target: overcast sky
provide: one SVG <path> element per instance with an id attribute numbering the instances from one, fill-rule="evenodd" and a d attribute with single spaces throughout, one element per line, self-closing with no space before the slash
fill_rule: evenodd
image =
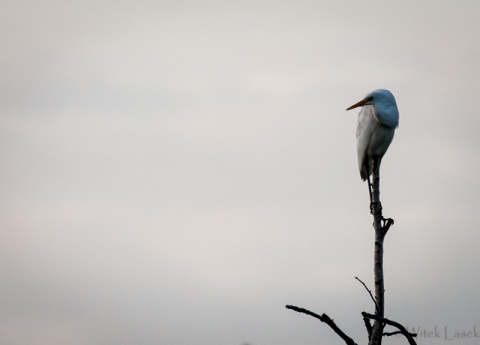
<path id="1" fill-rule="evenodd" d="M 374 89 L 387 88 L 395 94 L 400 112 L 400 126 L 382 165 L 382 201 L 385 216 L 396 219 L 385 242 L 386 316 L 409 327 L 441 331 L 441 338 L 419 338 L 419 344 L 479 344 L 479 339 L 447 340 L 457 331 L 480 331 L 480 154 L 480 93 L 479 1 L 243 1 L 3 0 L 0 6 L 0 302 L 0 343 L 7 345 L 242 345 L 343 344 L 324 323 L 283 308 L 289 303 L 331 316 L 359 345 L 368 341 L 360 312 L 375 309 L 357 276 L 373 289 L 373 232 L 367 185 L 361 181 L 357 166 L 355 135 L 357 112 L 344 110 Z M 384 344 L 405 344 L 404 338 L 388 338 Z"/>

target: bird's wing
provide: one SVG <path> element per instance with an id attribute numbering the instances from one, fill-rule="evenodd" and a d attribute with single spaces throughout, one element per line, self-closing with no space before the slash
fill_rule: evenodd
<path id="1" fill-rule="evenodd" d="M 359 169 L 362 180 L 366 180 L 371 172 L 371 164 L 370 160 L 367 155 L 369 146 L 374 132 L 377 126 L 377 122 L 374 116 L 374 110 L 373 106 L 369 105 L 363 107 L 360 112 L 358 116 L 356 138 L 357 136 L 357 149 L 358 161 Z"/>

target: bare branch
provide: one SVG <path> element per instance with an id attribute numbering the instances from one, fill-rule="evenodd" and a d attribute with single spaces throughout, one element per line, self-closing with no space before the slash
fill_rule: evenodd
<path id="1" fill-rule="evenodd" d="M 384 294 L 385 290 L 384 285 L 383 260 L 383 247 L 385 236 L 393 221 L 384 219 L 382 213 L 382 208 L 380 200 L 380 169 L 381 157 L 377 156 L 372 156 L 372 163 L 371 208 L 371 213 L 373 216 L 375 233 L 374 264 L 375 299 L 375 308 L 376 306 L 375 315 L 381 318 L 384 318 L 385 301 Z M 373 323 L 371 336 L 369 339 L 369 345 L 381 345 L 384 324 L 376 319 Z"/>
<path id="2" fill-rule="evenodd" d="M 365 319 L 366 318 L 372 319 L 389 325 L 395 327 L 399 329 L 400 333 L 406 337 L 410 345 L 417 345 L 413 337 L 416 337 L 417 335 L 413 333 L 409 333 L 404 326 L 394 321 L 381 317 L 364 312 L 361 312 Z"/>
<path id="3" fill-rule="evenodd" d="M 354 278 L 357 279 L 362 285 L 363 283 L 363 285 L 368 292 L 371 298 L 375 305 L 377 310 L 378 310 L 378 307 L 377 302 L 376 302 L 370 289 L 368 289 L 368 288 L 364 282 L 357 277 Z"/>
<path id="4" fill-rule="evenodd" d="M 369 319 L 365 317 L 363 319 L 367 330 L 368 336 L 369 341 L 370 341 L 372 333 L 372 326 Z"/>
<path id="5" fill-rule="evenodd" d="M 306 314 L 318 319 L 322 322 L 323 322 L 330 326 L 331 329 L 344 340 L 347 345 L 357 345 L 353 340 L 353 339 L 347 336 L 335 323 L 329 316 L 325 314 L 319 315 L 310 311 L 306 309 L 290 305 L 287 305 L 286 308 L 297 312 Z"/>

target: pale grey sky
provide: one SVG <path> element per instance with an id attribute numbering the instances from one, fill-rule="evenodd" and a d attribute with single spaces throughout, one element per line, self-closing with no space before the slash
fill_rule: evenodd
<path id="1" fill-rule="evenodd" d="M 408 326 L 442 330 L 442 339 L 419 338 L 420 344 L 478 344 L 479 339 L 445 340 L 458 331 L 480 330 L 480 255 L 480 176 L 478 96 L 480 81 L 479 1 L 470 1 L 226 1 L 3 1 L 0 7 L 0 141 L 0 302 L 0 344 L 105 345 L 132 344 L 199 345 L 248 343 L 252 345 L 343 344 L 328 327 L 311 318 L 284 309 L 288 303 L 329 315 L 360 344 L 367 341 L 360 311 L 374 311 L 369 297 L 355 275 L 372 287 L 373 232 L 367 189 L 357 171 L 355 133 L 357 112 L 344 110 L 376 87 L 391 89 L 400 108 L 400 126 L 382 165 L 382 199 L 385 215 L 395 219 L 385 246 L 386 316 Z M 390 338 L 385 344 L 405 343 L 404 339 Z"/>

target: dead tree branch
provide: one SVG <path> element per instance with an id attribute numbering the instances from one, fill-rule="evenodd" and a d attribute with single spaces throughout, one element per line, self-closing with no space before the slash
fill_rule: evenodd
<path id="1" fill-rule="evenodd" d="M 402 334 L 402 332 L 398 331 L 394 331 L 396 332 L 385 332 L 384 331 L 383 336 L 390 336 Z"/>
<path id="2" fill-rule="evenodd" d="M 319 315 L 306 309 L 290 305 L 287 305 L 286 308 L 297 312 L 306 314 L 318 319 L 322 322 L 326 323 L 332 330 L 344 340 L 347 345 L 357 345 L 353 340 L 353 339 L 346 335 L 335 323 L 329 316 L 325 314 Z"/>
<path id="3" fill-rule="evenodd" d="M 371 214 L 373 214 L 375 234 L 374 265 L 375 297 L 375 315 L 379 317 L 380 319 L 375 319 L 372 329 L 371 336 L 369 340 L 369 345 L 381 345 L 384 325 L 380 320 L 384 318 L 384 307 L 385 303 L 384 298 L 384 292 L 383 253 L 383 245 L 385 236 L 393 222 L 393 220 L 383 218 L 382 212 L 382 208 L 380 200 L 380 165 L 381 159 L 378 157 L 373 157 L 372 172 L 372 178 L 373 182 L 371 188 L 372 192 L 371 199 Z"/>
<path id="4" fill-rule="evenodd" d="M 365 288 L 369 294 L 376 307 L 377 308 L 379 307 L 375 304 L 377 304 L 374 297 L 373 296 L 371 290 L 367 287 L 365 283 L 357 277 L 354 278 L 357 279 Z"/>
<path id="5" fill-rule="evenodd" d="M 364 312 L 361 312 L 365 319 L 366 318 L 374 320 L 394 327 L 398 328 L 400 333 L 406 337 L 410 345 L 417 345 L 414 339 L 412 339 L 418 335 L 414 333 L 409 333 L 405 327 L 397 322 L 381 317 Z M 391 333 L 384 333 L 381 335 L 389 335 L 398 334 L 398 332 L 395 332 Z"/>
<path id="6" fill-rule="evenodd" d="M 371 338 L 372 332 L 372 326 L 370 322 L 370 319 L 369 319 L 365 317 L 363 317 L 363 318 L 367 331 L 369 343 Z"/>

